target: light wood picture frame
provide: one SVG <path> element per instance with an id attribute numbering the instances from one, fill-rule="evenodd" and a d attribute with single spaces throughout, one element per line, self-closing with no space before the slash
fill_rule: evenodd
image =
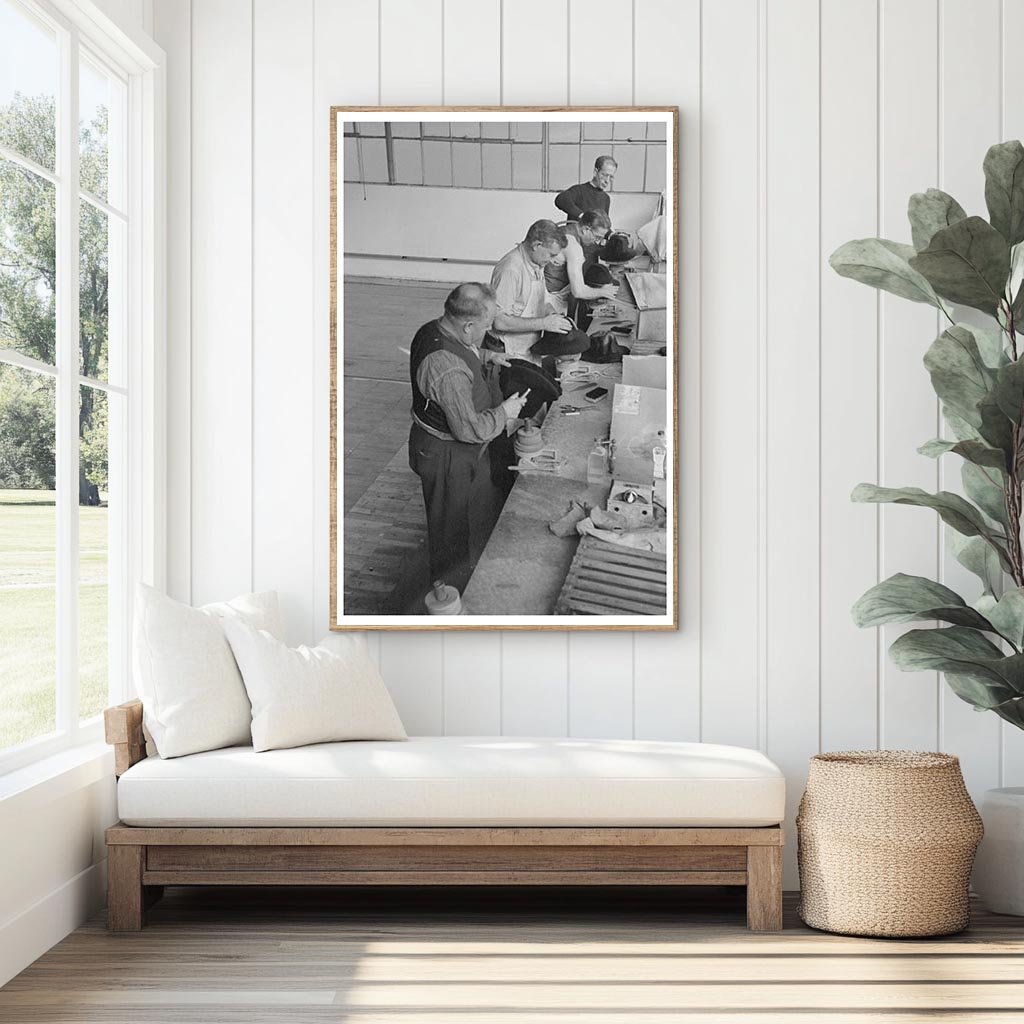
<path id="1" fill-rule="evenodd" d="M 330 629 L 677 630 L 679 594 L 679 318 L 678 107 L 348 107 L 330 109 Z"/>

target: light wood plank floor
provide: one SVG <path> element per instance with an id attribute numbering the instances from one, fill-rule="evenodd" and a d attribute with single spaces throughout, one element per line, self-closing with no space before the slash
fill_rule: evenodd
<path id="1" fill-rule="evenodd" d="M 345 1021 L 355 1024 L 484 1024 L 626 1024 L 685 1020 L 686 1024 L 865 1024 L 869 1022 L 1015 1022 L 1024 1020 L 1024 920 L 976 912 L 969 932 L 944 939 L 913 941 L 855 939 L 812 932 L 796 919 L 794 895 L 786 898 L 786 931 L 760 936 L 745 931 L 741 890 L 431 891 L 177 889 L 152 909 L 148 927 L 139 934 L 109 935 L 102 912 L 0 990 L 0 1020 L 7 1022 L 131 1022 L 135 1024 L 212 1024 Z"/>

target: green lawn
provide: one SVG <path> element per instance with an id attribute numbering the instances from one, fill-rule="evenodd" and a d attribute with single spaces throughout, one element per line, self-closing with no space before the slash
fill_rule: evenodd
<path id="1" fill-rule="evenodd" d="M 56 510 L 54 491 L 0 490 L 0 750 L 51 731 L 55 728 Z M 81 684 L 81 719 L 89 718 L 101 712 L 107 702 L 107 508 L 80 507 L 79 669 Z"/>

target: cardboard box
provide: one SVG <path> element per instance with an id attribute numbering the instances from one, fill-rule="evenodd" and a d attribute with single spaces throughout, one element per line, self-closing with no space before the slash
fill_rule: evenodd
<path id="1" fill-rule="evenodd" d="M 667 390 L 667 358 L 659 355 L 624 355 L 623 360 L 623 372 L 622 383 Z"/>
<path id="2" fill-rule="evenodd" d="M 636 385 L 616 384 L 614 388 L 610 436 L 613 442 L 613 478 L 638 485 L 655 486 L 653 451 L 655 447 L 667 447 L 668 394 L 666 390 Z"/>
<path id="3" fill-rule="evenodd" d="M 667 336 L 667 275 L 655 273 L 628 273 L 625 278 L 638 311 L 638 317 L 635 338 L 639 341 L 658 341 L 664 344 Z"/>

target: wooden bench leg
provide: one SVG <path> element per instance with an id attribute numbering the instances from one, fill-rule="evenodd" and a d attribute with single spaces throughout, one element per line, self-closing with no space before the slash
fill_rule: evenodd
<path id="1" fill-rule="evenodd" d="M 142 882 L 144 847 L 132 845 L 109 845 L 108 850 L 108 929 L 114 932 L 139 931 L 143 925 L 145 895 Z"/>
<path id="2" fill-rule="evenodd" d="M 782 848 L 777 846 L 749 846 L 747 850 L 747 925 L 749 930 L 761 932 L 780 931 L 782 927 Z"/>

